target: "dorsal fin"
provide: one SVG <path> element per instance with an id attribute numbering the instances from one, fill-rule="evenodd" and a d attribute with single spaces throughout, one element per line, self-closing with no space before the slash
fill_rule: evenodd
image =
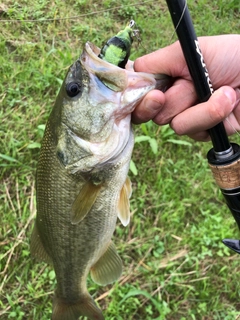
<path id="1" fill-rule="evenodd" d="M 71 219 L 72 224 L 76 224 L 80 223 L 89 212 L 94 204 L 98 195 L 102 185 L 100 184 L 96 185 L 91 182 L 92 181 L 87 181 L 84 185 L 80 191 L 80 192 L 76 198 L 72 206 Z"/>
<path id="2" fill-rule="evenodd" d="M 118 217 L 124 226 L 126 226 L 129 224 L 130 218 L 130 206 L 129 199 L 131 196 L 132 191 L 130 178 L 128 176 L 120 192 L 120 195 L 118 205 Z"/>

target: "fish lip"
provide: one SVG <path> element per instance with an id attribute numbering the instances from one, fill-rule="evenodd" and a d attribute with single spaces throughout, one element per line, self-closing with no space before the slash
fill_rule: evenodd
<path id="1" fill-rule="evenodd" d="M 96 45 L 89 41 L 88 40 L 85 44 L 85 48 L 84 48 L 86 52 L 89 56 L 95 60 L 100 62 L 103 65 L 105 65 L 112 68 L 116 68 L 121 70 L 125 70 L 117 66 L 112 64 L 105 60 L 103 60 L 100 58 L 99 57 L 100 51 L 101 51 L 99 47 L 96 46 Z"/>
<path id="2" fill-rule="evenodd" d="M 101 59 L 98 55 L 100 54 L 100 48 L 96 46 L 96 45 L 89 41 L 88 40 L 85 44 L 85 46 L 82 54 L 80 58 L 84 63 L 86 60 L 86 55 L 87 55 L 96 62 L 101 64 L 101 69 L 104 67 L 114 69 L 112 68 L 116 69 L 125 70 L 121 68 L 106 61 Z"/>
<path id="3" fill-rule="evenodd" d="M 96 46 L 96 45 L 89 41 L 87 41 L 85 45 L 86 52 L 87 51 L 89 54 L 93 53 L 97 56 L 99 55 L 101 50 L 100 49 L 100 48 Z M 103 59 L 97 58 L 101 60 Z"/>
<path id="4" fill-rule="evenodd" d="M 127 88 L 128 80 L 128 76 L 125 69 L 123 69 L 98 57 L 100 50 L 97 46 L 90 42 L 86 42 L 83 52 L 80 57 L 80 60 L 84 68 L 90 73 L 95 76 L 107 87 L 114 92 L 119 92 L 123 91 Z"/>

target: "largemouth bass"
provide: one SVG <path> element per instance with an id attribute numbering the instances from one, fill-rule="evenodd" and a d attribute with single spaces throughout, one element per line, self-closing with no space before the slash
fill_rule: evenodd
<path id="1" fill-rule="evenodd" d="M 127 177 L 134 141 L 131 125 L 131 113 L 138 102 L 151 90 L 156 87 L 156 81 L 153 75 L 144 73 L 138 73 L 120 68 L 98 58 L 100 50 L 92 44 L 87 42 L 81 56 L 70 68 L 64 81 L 46 126 L 37 169 L 37 215 L 31 239 L 31 252 L 33 256 L 41 260 L 52 264 L 56 273 L 57 287 L 53 303 L 52 320 L 75 320 L 82 316 L 86 316 L 92 320 L 104 320 L 103 314 L 87 291 L 86 282 L 87 277 L 90 271 L 93 280 L 100 285 L 105 285 L 111 283 L 120 277 L 122 270 L 122 263 L 111 240 L 118 216 L 124 226 L 128 224 L 130 219 L 129 200 L 131 193 L 131 183 Z M 162 87 L 166 87 L 169 78 L 162 77 Z"/>

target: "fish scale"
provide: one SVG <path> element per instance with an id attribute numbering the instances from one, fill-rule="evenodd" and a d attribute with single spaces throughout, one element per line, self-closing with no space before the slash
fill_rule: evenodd
<path id="1" fill-rule="evenodd" d="M 109 233 L 108 230 L 115 228 L 116 218 L 116 214 L 112 215 L 108 214 L 115 209 L 110 210 L 111 203 L 107 204 L 105 212 L 97 210 L 97 217 L 93 208 L 88 217 L 81 225 L 72 225 L 70 219 L 70 212 L 72 204 L 81 187 L 82 181 L 76 181 L 75 177 L 67 173 L 53 156 L 54 147 L 53 142 L 48 131 L 48 125 L 43 143 L 37 174 L 38 185 L 37 210 L 41 212 L 41 219 L 37 220 L 37 226 L 39 231 L 44 230 L 44 235 L 41 239 L 53 261 L 55 271 L 58 285 L 57 290 L 57 295 L 66 297 L 70 301 L 76 300 L 82 296 L 82 292 L 86 291 L 86 286 L 78 288 L 78 283 L 83 284 L 86 282 L 86 269 L 89 272 L 91 266 L 96 262 L 91 257 L 95 255 L 97 251 L 103 251 L 101 241 L 104 241 L 105 235 Z M 117 195 L 113 196 L 111 191 L 109 197 L 115 206 Z M 82 262 L 82 257 L 90 257 L 89 261 Z M 52 190 L 53 194 L 47 197 L 48 189 Z M 67 260 L 66 264 L 60 263 L 63 258 Z M 102 234 L 94 232 L 97 229 L 102 230 Z M 48 212 L 55 212 L 55 215 L 49 215 Z M 100 211 L 104 216 L 99 217 Z M 48 188 L 44 188 L 47 182 Z M 106 200 L 106 190 L 104 197 Z M 97 200 L 95 206 L 98 207 Z M 75 253 L 79 251 L 79 256 Z M 48 159 L 52 159 L 51 163 Z M 43 208 L 47 209 L 45 212 Z"/>

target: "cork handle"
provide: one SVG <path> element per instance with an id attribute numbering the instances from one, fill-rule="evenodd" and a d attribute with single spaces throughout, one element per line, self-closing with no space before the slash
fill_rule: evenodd
<path id="1" fill-rule="evenodd" d="M 209 165 L 210 167 L 216 182 L 221 189 L 232 189 L 236 188 L 240 186 L 240 159 L 235 162 L 227 165 L 222 165 L 218 166 L 210 164 Z"/>

